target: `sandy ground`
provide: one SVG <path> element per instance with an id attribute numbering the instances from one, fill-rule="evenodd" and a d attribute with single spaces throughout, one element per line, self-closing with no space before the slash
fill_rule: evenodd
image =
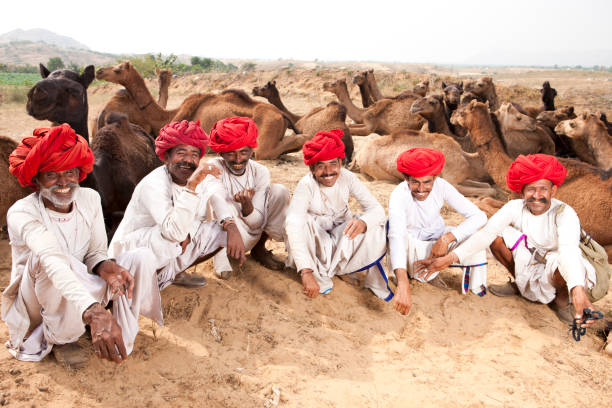
<path id="1" fill-rule="evenodd" d="M 14 360 L 7 352 L 0 352 L 0 404 L 12 406 L 78 407 L 83 406 L 263 407 L 270 406 L 274 388 L 280 391 L 280 405 L 284 407 L 389 407 L 393 406 L 480 407 L 603 407 L 612 405 L 611 359 L 600 352 L 604 342 L 591 331 L 578 343 L 548 307 L 518 298 L 479 297 L 459 294 L 460 271 L 449 269 L 441 273 L 454 290 L 442 291 L 425 284 L 412 283 L 413 310 L 405 317 L 367 291 L 336 279 L 333 293 L 310 300 L 302 294 L 300 283 L 292 272 L 274 272 L 261 267 L 249 259 L 241 270 L 227 282 L 215 278 L 210 260 L 193 268 L 208 279 L 207 287 L 191 290 L 171 286 L 162 293 L 166 326 L 160 327 L 143 318 L 140 323 L 141 331 L 130 359 L 119 366 L 92 357 L 88 367 L 77 372 L 64 369 L 50 356 L 40 363 L 25 363 Z M 247 90 L 275 78 L 287 106 L 300 114 L 335 98 L 320 91 L 321 82 L 347 75 L 344 71 L 303 72 L 269 71 L 237 75 L 213 74 L 176 80 L 170 90 L 170 107 L 177 105 L 187 93 L 237 87 Z M 0 133 L 19 139 L 44 123 L 27 116 L 23 106 L 3 105 L 0 110 Z M 263 162 L 270 170 L 272 181 L 293 188 L 307 170 L 298 153 Z M 518 95 L 533 95 L 532 104 L 537 104 L 536 85 L 549 78 L 545 74 L 516 73 L 504 72 L 503 84 L 523 84 Z M 598 109 L 587 90 L 578 90 L 588 79 L 577 78 L 569 90 L 555 85 L 561 98 L 575 98 L 585 109 Z M 106 85 L 90 89 L 90 117 L 94 117 L 117 86 Z M 7 239 L 0 241 L 0 288 L 8 285 L 10 274 L 10 251 Z M 385 208 L 394 184 L 364 180 Z M 507 273 L 494 259 L 489 259 L 489 283 L 503 283 Z M 612 293 L 595 305 L 606 314 L 612 313 Z M 444 217 L 451 225 L 461 222 L 461 216 L 444 208 Z M 601 81 L 598 95 L 610 94 L 612 83 Z M 279 256 L 284 254 L 284 245 L 274 242 L 270 246 Z M 405 83 L 414 82 L 424 75 L 403 74 Z M 8 339 L 7 326 L 0 324 L 0 339 Z M 351 89 L 356 104 L 360 103 L 355 88 Z M 357 149 L 364 140 L 355 137 Z M 382 90 L 392 93 L 392 84 Z"/>

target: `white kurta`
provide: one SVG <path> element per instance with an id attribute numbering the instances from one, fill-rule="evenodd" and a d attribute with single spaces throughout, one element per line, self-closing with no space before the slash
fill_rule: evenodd
<path id="1" fill-rule="evenodd" d="M 110 290 L 100 277 L 91 273 L 93 267 L 107 259 L 106 248 L 106 237 L 99 195 L 95 191 L 81 187 L 75 194 L 75 199 L 71 213 L 58 213 L 45 208 L 38 193 L 34 193 L 14 204 L 7 214 L 7 220 L 12 250 L 12 261 L 11 282 L 2 295 L 2 317 L 9 328 L 10 340 L 7 344 L 11 353 L 18 359 L 26 361 L 38 361 L 51 351 L 53 344 L 63 344 L 75 341 L 86 331 L 81 314 L 96 301 L 105 304 L 110 300 Z M 134 340 L 138 332 L 138 317 L 140 313 L 161 322 L 161 305 L 150 250 L 142 249 L 124 254 L 117 262 L 132 273 L 135 279 L 134 298 L 129 299 L 124 295 L 113 300 L 113 315 L 122 329 L 122 335 L 128 354 L 132 351 Z"/>
<path id="2" fill-rule="evenodd" d="M 551 283 L 552 276 L 557 268 L 565 281 L 569 290 L 576 286 L 593 287 L 596 281 L 594 268 L 582 255 L 579 248 L 580 226 L 578 217 L 574 210 L 567 205 L 561 213 L 557 215 L 556 208 L 564 203 L 553 198 L 548 211 L 540 215 L 533 215 L 529 210 L 521 198 L 509 202 L 490 218 L 486 226 L 453 251 L 461 261 L 475 252 L 489 246 L 497 236 L 503 236 L 506 246 L 512 249 L 515 265 L 515 279 L 521 294 L 529 300 L 550 303 L 557 293 Z M 545 263 L 537 262 L 536 253 L 545 258 Z M 524 233 L 527 242 L 517 242 Z"/>
<path id="3" fill-rule="evenodd" d="M 332 276 L 352 273 L 372 264 L 385 253 L 385 214 L 382 207 L 355 174 L 342 168 L 336 183 L 331 187 L 321 186 L 310 173 L 300 180 L 294 192 L 287 215 L 286 224 L 286 243 L 289 256 L 287 262 L 289 266 L 295 266 L 298 272 L 304 269 L 313 269 L 313 275 L 320 287 L 320 293 L 328 293 L 333 286 Z M 387 285 L 387 278 L 382 267 L 372 266 L 367 271 L 365 285 L 379 297 L 388 300 L 393 296 Z M 354 218 L 360 218 L 367 226 L 366 232 L 350 240 L 343 232 L 348 222 Z M 354 196 L 365 212 L 354 216 L 349 209 L 349 196 Z"/>
<path id="4" fill-rule="evenodd" d="M 225 211 L 230 212 L 241 235 L 246 251 L 251 250 L 259 240 L 264 230 L 270 238 L 279 241 L 283 241 L 284 225 L 290 198 L 290 192 L 285 186 L 277 184 L 270 185 L 270 174 L 266 167 L 252 160 L 248 161 L 243 175 L 234 175 L 226 166 L 222 157 L 211 159 L 210 163 L 215 164 L 221 171 L 220 181 L 224 188 L 223 201 Z M 233 199 L 234 194 L 247 189 L 253 189 L 255 192 L 252 198 L 253 210 L 247 217 L 243 216 L 241 205 Z M 214 256 L 214 268 L 218 272 L 228 271 L 232 269 L 227 257 L 227 253 L 224 248 Z M 219 220 L 223 218 L 217 215 L 213 207 L 212 209 L 215 219 Z"/>
<path id="5" fill-rule="evenodd" d="M 415 200 L 406 181 L 399 184 L 391 194 L 389 204 L 389 250 L 392 269 L 407 269 L 409 276 L 423 282 L 423 278 L 414 275 L 414 261 L 427 258 L 435 241 L 447 232 L 452 232 L 459 244 L 488 222 L 486 215 L 471 202 L 458 192 L 455 187 L 442 178 L 437 177 L 434 182 L 430 193 L 424 201 Z M 465 260 L 463 269 L 464 275 L 462 292 L 466 294 L 466 286 L 476 294 L 484 294 L 486 286 L 486 265 L 480 265 L 486 262 L 486 250 L 482 250 Z M 447 227 L 440 214 L 440 210 L 445 203 L 466 218 L 461 224 L 455 227 Z M 430 280 L 437 276 L 437 272 L 430 276 Z"/>

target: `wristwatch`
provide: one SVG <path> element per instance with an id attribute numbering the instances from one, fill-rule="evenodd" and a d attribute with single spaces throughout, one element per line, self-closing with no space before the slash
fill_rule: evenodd
<path id="1" fill-rule="evenodd" d="M 219 224 L 223 227 L 225 227 L 225 224 L 229 222 L 229 223 L 233 223 L 234 221 L 233 217 L 227 217 L 219 221 Z"/>

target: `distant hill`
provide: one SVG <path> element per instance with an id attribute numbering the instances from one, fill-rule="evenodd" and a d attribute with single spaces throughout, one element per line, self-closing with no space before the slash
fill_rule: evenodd
<path id="1" fill-rule="evenodd" d="M 41 42 L 19 41 L 0 43 L 0 63 L 15 65 L 26 65 L 24 64 L 37 65 L 40 63 L 46 63 L 52 57 L 60 57 L 66 65 L 73 63 L 79 66 L 91 65 L 92 64 L 96 66 L 103 65 L 114 64 L 119 57 L 119 55 L 97 52 L 89 50 L 70 48 L 65 48 Z"/>
<path id="2" fill-rule="evenodd" d="M 61 48 L 72 48 L 76 49 L 89 50 L 89 47 L 77 41 L 70 37 L 59 35 L 51 31 L 44 29 L 37 28 L 28 30 L 16 29 L 7 33 L 0 35 L 0 44 L 5 43 L 26 41 L 33 42 L 43 42 L 51 45 L 55 45 Z"/>

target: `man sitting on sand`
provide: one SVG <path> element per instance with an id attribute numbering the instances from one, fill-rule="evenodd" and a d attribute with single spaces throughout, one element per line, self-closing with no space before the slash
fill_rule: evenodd
<path id="1" fill-rule="evenodd" d="M 206 285 L 204 276 L 185 273 L 186 269 L 210 257 L 227 243 L 229 255 L 244 256 L 244 246 L 235 222 L 227 222 L 221 227 L 217 222 L 207 221 L 205 216 L 207 201 L 211 201 L 216 213 L 223 219 L 231 217 L 231 213 L 225 209 L 225 204 L 222 199 L 223 189 L 216 177 L 221 173 L 217 167 L 201 159 L 208 145 L 208 137 L 197 122 L 182 121 L 171 123 L 162 128 L 155 142 L 157 154 L 165 164 L 154 170 L 139 182 L 126 209 L 123 219 L 112 239 L 109 249 L 110 256 L 116 256 L 135 247 L 145 246 L 153 250 L 160 290 L 171 284 L 193 287 Z"/>
<path id="2" fill-rule="evenodd" d="M 394 296 L 387 286 L 387 278 L 380 264 L 374 266 L 385 252 L 385 214 L 383 208 L 356 176 L 342 167 L 341 159 L 345 157 L 341 130 L 335 129 L 328 132 L 319 132 L 303 145 L 304 163 L 310 167 L 310 173 L 300 180 L 294 192 L 289 208 L 286 222 L 287 248 L 289 256 L 288 264 L 295 267 L 301 276 L 304 292 L 308 297 L 314 298 L 320 293 L 329 293 L 333 285 L 332 278 L 336 275 L 343 275 L 367 268 L 365 286 L 373 291 L 380 298 L 388 300 Z M 349 208 L 349 196 L 354 197 L 364 210 L 363 214 L 353 215 Z"/>
<path id="3" fill-rule="evenodd" d="M 410 288 L 407 275 L 422 282 L 427 281 L 414 272 L 413 265 L 418 259 L 439 257 L 447 254 L 450 248 L 463 241 L 488 222 L 486 215 L 460 193 L 449 183 L 438 175 L 444 167 L 445 158 L 442 152 L 428 148 L 412 148 L 399 155 L 397 159 L 397 170 L 403 174 L 405 181 L 398 185 L 391 194 L 389 204 L 389 248 L 391 264 L 397 279 L 397 289 L 394 306 L 400 313 L 407 314 L 411 306 Z M 486 253 L 484 249 L 464 260 L 464 278 L 463 293 L 470 289 L 481 296 L 486 292 Z M 445 203 L 466 218 L 461 224 L 455 227 L 446 226 L 440 214 L 440 210 Z M 448 287 L 437 272 L 429 275 L 427 282 L 443 289 Z"/>
<path id="4" fill-rule="evenodd" d="M 100 198 L 97 192 L 88 188 L 80 188 L 79 184 L 93 168 L 94 156 L 85 139 L 75 133 L 69 125 L 65 124 L 50 129 L 44 128 L 36 129 L 32 137 L 26 137 L 9 157 L 10 171 L 19 180 L 20 184 L 35 189 L 34 193 L 16 202 L 8 211 L 7 219 L 12 255 L 11 282 L 2 295 L 2 316 L 10 331 L 9 352 L 20 361 L 41 361 L 52 349 L 57 360 L 75 369 L 84 366 L 90 353 L 76 342 L 89 324 L 94 349 L 97 356 L 120 364 L 131 353 L 138 330 L 139 314 L 161 322 L 161 306 L 151 251 L 144 248 L 126 252 L 114 259 L 107 257 L 107 242 Z M 112 314 L 104 307 L 112 299 Z"/>
<path id="5" fill-rule="evenodd" d="M 231 216 L 223 221 L 234 221 L 243 240 L 245 252 L 251 250 L 251 256 L 258 262 L 269 269 L 280 270 L 284 269 L 284 263 L 273 258 L 271 251 L 266 250 L 265 245 L 268 238 L 283 242 L 285 217 L 290 198 L 290 192 L 285 186 L 278 184 L 270 184 L 270 174 L 266 167 L 252 160 L 253 150 L 257 145 L 258 130 L 254 120 L 246 117 L 230 117 L 217 122 L 211 130 L 209 147 L 221 156 L 210 161 L 221 170 L 220 180 L 224 188 L 224 209 L 230 212 Z M 228 280 L 233 268 L 229 263 L 226 250 L 222 249 L 214 258 L 214 266 L 217 276 Z"/>
<path id="6" fill-rule="evenodd" d="M 511 200 L 490 218 L 486 226 L 444 257 L 417 261 L 417 271 L 425 272 L 427 276 L 453 263 L 465 263 L 468 257 L 490 245 L 491 250 L 496 259 L 503 264 L 514 278 L 516 282 L 500 286 L 491 285 L 489 289 L 494 294 L 501 296 L 520 294 L 529 300 L 549 304 L 561 321 L 571 324 L 574 317 L 581 318 L 584 309 L 593 307 L 589 298 L 592 289 L 598 284 L 593 266 L 583 257 L 579 248 L 580 226 L 578 217 L 572 208 L 553 197 L 566 176 L 566 169 L 555 157 L 543 154 L 519 155 L 511 165 L 506 176 L 507 184 L 510 189 L 521 194 L 522 199 Z M 585 325 L 593 324 L 591 319 Z"/>

